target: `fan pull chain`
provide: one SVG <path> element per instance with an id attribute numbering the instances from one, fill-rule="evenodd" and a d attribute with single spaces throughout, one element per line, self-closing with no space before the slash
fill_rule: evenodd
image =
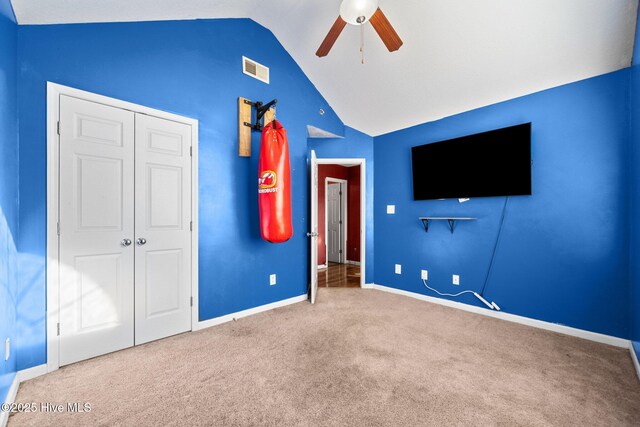
<path id="1" fill-rule="evenodd" d="M 360 48 L 361 56 L 361 63 L 364 64 L 364 24 L 362 24 L 360 25 L 361 31 L 361 44 Z"/>

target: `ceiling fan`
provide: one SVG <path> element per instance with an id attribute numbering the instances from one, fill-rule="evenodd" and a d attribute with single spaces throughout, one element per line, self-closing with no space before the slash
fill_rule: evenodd
<path id="1" fill-rule="evenodd" d="M 390 52 L 396 51 L 404 44 L 380 8 L 378 0 L 343 0 L 340 6 L 340 12 L 338 17 L 315 54 L 319 57 L 323 57 L 327 55 L 343 30 L 347 23 L 361 26 L 370 21 L 373 27 L 382 40 L 385 45 Z"/>

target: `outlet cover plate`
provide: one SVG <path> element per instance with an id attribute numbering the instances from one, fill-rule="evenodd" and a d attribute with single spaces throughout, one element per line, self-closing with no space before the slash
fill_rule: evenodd
<path id="1" fill-rule="evenodd" d="M 453 275 L 452 278 L 452 284 L 455 285 L 460 285 L 460 276 L 458 275 Z"/>
<path id="2" fill-rule="evenodd" d="M 270 277 L 270 286 L 272 286 L 276 285 L 276 274 L 271 274 Z"/>
<path id="3" fill-rule="evenodd" d="M 421 279 L 424 280 L 428 280 L 428 270 L 421 270 Z"/>
<path id="4" fill-rule="evenodd" d="M 402 266 L 399 264 L 395 264 L 395 274 L 401 274 L 402 272 Z"/>

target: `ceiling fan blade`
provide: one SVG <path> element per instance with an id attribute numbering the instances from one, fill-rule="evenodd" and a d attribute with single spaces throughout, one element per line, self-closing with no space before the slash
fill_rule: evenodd
<path id="1" fill-rule="evenodd" d="M 339 15 L 338 17 L 320 46 L 316 53 L 317 57 L 323 57 L 327 55 L 336 41 L 339 36 L 346 25 L 346 21 L 344 21 Z"/>
<path id="2" fill-rule="evenodd" d="M 403 42 L 398 35 L 380 8 L 378 9 L 370 19 L 371 24 L 380 37 L 387 48 L 390 52 L 398 50 L 403 44 Z"/>

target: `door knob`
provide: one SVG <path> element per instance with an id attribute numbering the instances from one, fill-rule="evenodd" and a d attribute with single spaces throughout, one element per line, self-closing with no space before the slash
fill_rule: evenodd
<path id="1" fill-rule="evenodd" d="M 138 238 L 137 240 L 137 244 L 140 246 L 145 245 L 147 242 L 145 238 Z"/>
<path id="2" fill-rule="evenodd" d="M 121 245 L 126 247 L 131 245 L 132 243 L 133 242 L 129 239 L 126 238 L 121 241 Z"/>

